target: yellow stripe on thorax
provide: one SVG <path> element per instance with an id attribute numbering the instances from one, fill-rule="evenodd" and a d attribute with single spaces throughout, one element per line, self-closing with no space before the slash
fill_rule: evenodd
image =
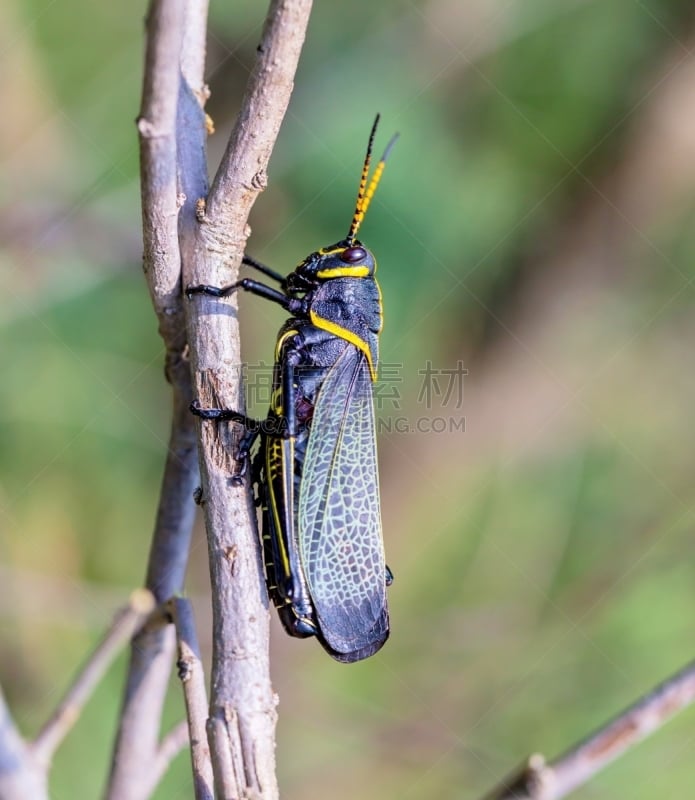
<path id="1" fill-rule="evenodd" d="M 368 362 L 372 381 L 376 381 L 376 371 L 372 359 L 371 351 L 367 342 L 355 333 L 329 320 L 319 316 L 312 310 L 310 313 L 310 320 L 313 325 L 349 342 L 363 352 Z"/>
<path id="2" fill-rule="evenodd" d="M 298 334 L 298 330 L 292 329 L 283 333 L 278 339 L 276 343 L 275 352 L 275 362 L 279 361 L 281 349 L 286 340 L 291 337 Z"/>

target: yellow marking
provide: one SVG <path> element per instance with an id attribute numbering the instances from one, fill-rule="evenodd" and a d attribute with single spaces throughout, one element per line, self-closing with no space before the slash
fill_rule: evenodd
<path id="1" fill-rule="evenodd" d="M 378 163 L 366 191 L 364 199 L 360 210 L 363 216 L 365 215 L 373 197 L 385 167 L 385 162 L 382 158 Z"/>
<path id="2" fill-rule="evenodd" d="M 362 197 L 358 202 L 348 238 L 356 236 L 362 222 L 365 216 L 382 175 L 385 166 L 385 162 L 382 158 L 378 163 L 368 186 Z M 362 183 L 360 187 L 360 192 L 362 192 Z"/>
<path id="3" fill-rule="evenodd" d="M 353 332 L 331 321 L 317 315 L 314 311 L 310 311 L 310 320 L 312 324 L 319 328 L 327 331 L 351 343 L 364 353 L 367 359 L 371 375 L 372 381 L 376 381 L 377 375 L 372 361 L 371 352 L 368 343 Z"/>
<path id="4" fill-rule="evenodd" d="M 273 469 L 272 471 L 270 462 L 272 457 L 271 449 L 277 451 L 277 442 L 273 442 L 267 453 L 266 462 L 266 468 L 269 476 L 268 485 L 271 497 L 271 502 L 270 504 L 275 521 L 276 533 L 276 538 L 285 575 L 290 575 L 290 570 L 289 559 L 284 544 L 282 536 L 283 528 L 279 519 L 277 503 L 275 500 L 275 495 L 272 477 Z M 285 466 L 281 456 L 283 475 L 283 486 L 284 484 L 284 478 Z"/>
<path id="5" fill-rule="evenodd" d="M 336 267 L 319 270 L 316 274 L 319 279 L 327 278 L 334 278 L 349 277 L 360 278 L 369 276 L 369 266 L 354 266 L 352 267 Z"/>
<path id="6" fill-rule="evenodd" d="M 275 360 L 279 362 L 279 357 L 281 349 L 286 340 L 290 337 L 297 334 L 299 331 L 292 329 L 287 331 L 281 336 L 278 339 L 275 350 Z"/>
<path id="7" fill-rule="evenodd" d="M 348 234 L 348 240 L 354 239 L 364 216 L 364 202 L 371 157 L 371 148 L 372 138 L 374 134 L 374 128 L 373 128 L 360 180 L 355 210 Z"/>
<path id="8" fill-rule="evenodd" d="M 284 451 L 283 445 L 286 444 L 289 450 L 289 454 L 286 458 L 283 453 L 282 463 L 283 475 L 283 483 L 287 501 L 285 504 L 287 510 L 287 514 L 290 524 L 294 526 L 294 442 L 295 444 L 294 436 L 282 441 L 281 449 Z"/>
<path id="9" fill-rule="evenodd" d="M 346 249 L 345 246 L 338 246 L 340 247 L 322 248 L 318 251 L 319 255 L 330 255 L 342 252 Z"/>
<path id="10" fill-rule="evenodd" d="M 367 183 L 373 140 L 379 119 L 378 114 L 371 132 L 364 164 L 354 213 L 347 238 L 350 243 L 355 238 L 369 207 L 374 194 L 379 183 L 389 154 L 398 137 L 397 133 L 388 143 L 381 158 L 378 163 L 368 184 Z"/>
<path id="11" fill-rule="evenodd" d="M 283 415 L 282 390 L 280 386 L 279 388 L 274 389 L 271 395 L 270 404 L 270 408 L 276 413 L 281 416 Z"/>
<path id="12" fill-rule="evenodd" d="M 286 532 L 288 537 L 294 538 L 292 531 L 295 523 L 294 500 L 294 471 L 295 451 L 294 447 L 295 441 L 294 436 L 282 441 L 280 446 L 282 454 L 282 474 L 285 498 L 285 512 L 287 520 Z M 286 566 L 286 575 L 290 576 L 291 572 L 288 557 L 283 548 L 283 565 Z M 285 445 L 287 446 L 288 454 L 286 452 Z"/>

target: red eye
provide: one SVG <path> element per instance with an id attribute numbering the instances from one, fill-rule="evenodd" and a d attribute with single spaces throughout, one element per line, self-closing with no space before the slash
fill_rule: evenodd
<path id="1" fill-rule="evenodd" d="M 345 249 L 340 255 L 340 259 L 344 262 L 349 263 L 356 263 L 362 261 L 367 257 L 367 253 L 365 249 L 358 246 Z"/>

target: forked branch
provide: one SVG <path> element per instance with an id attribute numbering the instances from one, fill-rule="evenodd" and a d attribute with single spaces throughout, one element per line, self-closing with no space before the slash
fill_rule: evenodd
<path id="1" fill-rule="evenodd" d="M 58 746 L 76 722 L 84 706 L 115 657 L 142 625 L 155 606 L 155 601 L 151 593 L 143 589 L 133 592 L 128 606 L 118 613 L 109 629 L 77 675 L 56 709 L 35 740 L 32 749 L 36 760 L 47 768 Z"/>
<path id="2" fill-rule="evenodd" d="M 193 491 L 198 482 L 197 455 L 194 424 L 188 411 L 192 396 L 181 290 L 181 257 L 178 237 L 179 189 L 177 178 L 178 151 L 177 137 L 182 54 L 193 48 L 202 51 L 189 61 L 199 65 L 199 82 L 201 86 L 205 44 L 187 32 L 205 27 L 207 4 L 197 0 L 153 0 L 148 13 L 146 55 L 141 111 L 138 120 L 140 145 L 144 272 L 166 350 L 166 375 L 172 386 L 172 424 L 154 531 L 147 568 L 146 585 L 161 603 L 182 590 L 194 517 Z M 144 800 L 151 792 L 152 764 L 161 762 L 159 736 L 162 708 L 168 686 L 174 651 L 174 633 L 170 626 L 141 632 L 133 641 L 123 703 L 106 794 L 107 800 Z"/>

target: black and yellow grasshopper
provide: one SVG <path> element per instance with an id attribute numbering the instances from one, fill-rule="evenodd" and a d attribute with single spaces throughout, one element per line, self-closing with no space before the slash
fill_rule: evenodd
<path id="1" fill-rule="evenodd" d="M 275 352 L 273 391 L 267 419 L 260 423 L 229 409 L 202 409 L 194 402 L 192 411 L 206 420 L 234 420 L 247 426 L 237 454 L 238 470 L 232 478 L 239 483 L 249 460 L 253 441 L 259 433 L 262 441 L 256 474 L 263 513 L 264 558 L 269 593 L 290 636 L 316 636 L 331 656 L 341 662 L 355 662 L 371 655 L 380 649 L 390 634 L 386 590 L 392 579 L 384 558 L 380 509 L 373 390 L 379 360 L 378 340 L 382 325 L 382 297 L 375 276 L 376 258 L 356 237 L 397 136 L 393 136 L 369 181 L 372 148 L 378 122 L 377 114 L 369 139 L 354 213 L 346 239 L 309 254 L 287 278 L 246 256 L 242 261 L 278 283 L 279 289 L 248 278 L 223 288 L 204 285 L 187 287 L 187 295 L 204 294 L 223 298 L 240 288 L 281 305 L 291 316 L 279 331 Z"/>

